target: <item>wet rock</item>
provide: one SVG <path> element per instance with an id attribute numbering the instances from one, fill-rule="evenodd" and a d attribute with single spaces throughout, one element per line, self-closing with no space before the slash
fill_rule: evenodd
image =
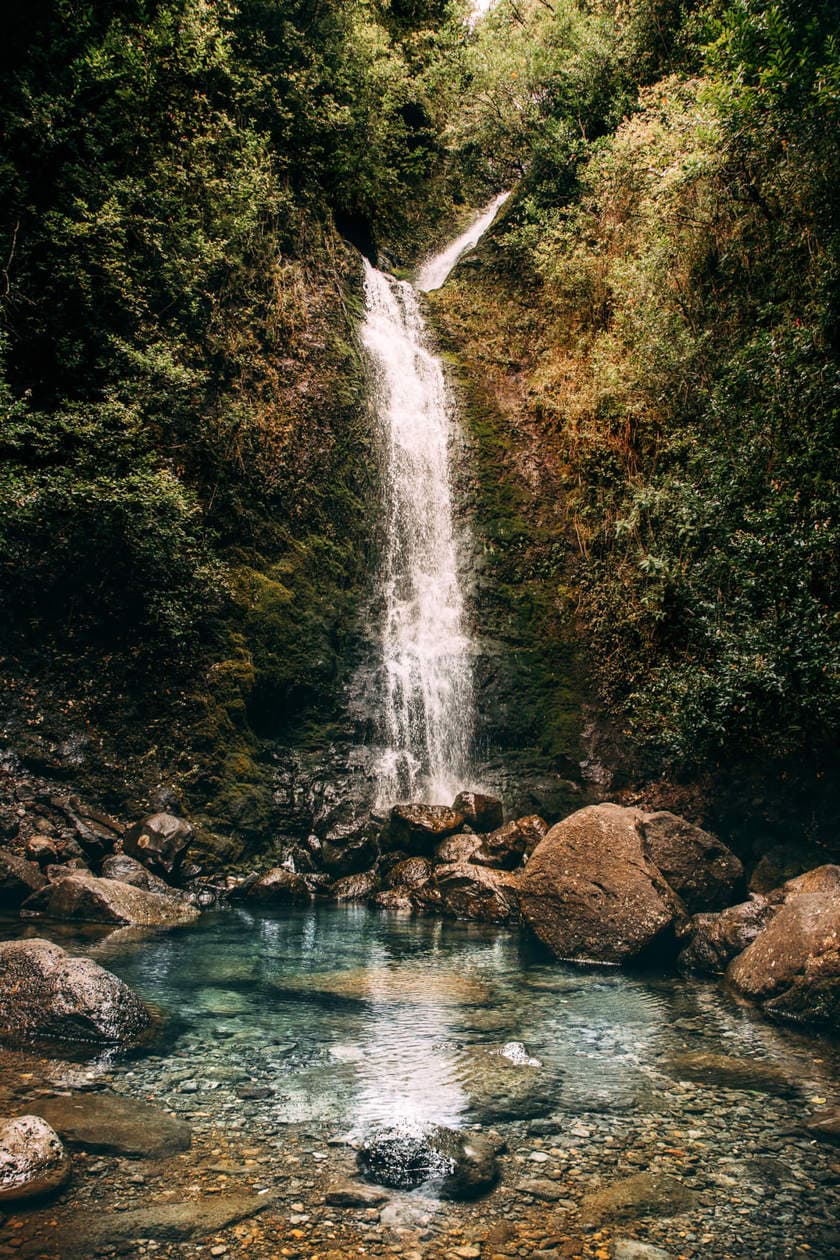
<path id="1" fill-rule="evenodd" d="M 27 898 L 46 884 L 46 879 L 37 865 L 5 849 L 0 849 L 0 907 L 17 907 Z"/>
<path id="2" fill-rule="evenodd" d="M 118 821 L 88 805 L 77 796 L 50 796 L 50 805 L 62 813 L 67 821 L 71 824 L 75 838 L 89 860 L 98 861 L 113 848 L 115 841 L 122 835 L 122 826 Z"/>
<path id="3" fill-rule="evenodd" d="M 481 848 L 483 837 L 472 833 L 454 835 L 438 843 L 435 847 L 433 856 L 436 863 L 448 865 L 466 863 L 471 861 L 475 853 Z"/>
<path id="4" fill-rule="evenodd" d="M 595 1224 L 606 1221 L 635 1219 L 646 1217 L 671 1217 L 689 1211 L 700 1203 L 700 1195 L 670 1175 L 642 1172 L 618 1181 L 584 1196 L 580 1210 L 582 1221 Z"/>
<path id="5" fill-rule="evenodd" d="M 463 816 L 464 820 L 475 832 L 484 833 L 501 827 L 503 820 L 502 802 L 497 797 L 471 792 L 462 792 L 456 797 L 451 809 Z"/>
<path id="6" fill-rule="evenodd" d="M 270 905 L 307 904 L 312 899 L 305 878 L 282 867 L 274 867 L 251 886 L 247 894 L 247 900 Z"/>
<path id="7" fill-rule="evenodd" d="M 127 830 L 124 840 L 124 851 L 144 865 L 169 877 L 176 877 L 194 833 L 191 825 L 185 820 L 168 812 L 160 812 L 145 819 Z"/>
<path id="8" fill-rule="evenodd" d="M 35 832 L 28 840 L 26 844 L 25 853 L 27 858 L 41 867 L 58 862 L 59 852 L 59 847 L 55 839 L 50 835 Z"/>
<path id="9" fill-rule="evenodd" d="M 511 873 L 465 863 L 456 863 L 435 868 L 432 878 L 414 893 L 415 900 L 425 908 L 446 916 L 462 919 L 472 919 L 485 922 L 509 922 L 518 920 L 518 879 Z"/>
<path id="10" fill-rule="evenodd" d="M 87 1093 L 39 1100 L 39 1112 L 70 1147 L 79 1147 L 92 1152 L 108 1153 L 143 1159 L 162 1159 L 189 1149 L 191 1144 L 191 1130 L 187 1124 L 142 1101 L 111 1093 Z"/>
<path id="11" fill-rule="evenodd" d="M 33 1199 L 56 1191 L 67 1181 L 70 1171 L 70 1162 L 59 1137 L 41 1116 L 25 1115 L 16 1118 L 0 1120 L 0 1203 L 10 1203 Z"/>
<path id="12" fill-rule="evenodd" d="M 474 863 L 513 871 L 526 857 L 531 854 L 548 832 L 547 824 L 537 815 L 532 815 L 512 821 L 482 837 L 481 844 L 470 859 Z"/>
<path id="13" fill-rule="evenodd" d="M 805 1126 L 809 1134 L 820 1141 L 834 1145 L 840 1146 L 840 1106 L 817 1111 L 810 1119 Z"/>
<path id="14" fill-rule="evenodd" d="M 840 897 L 834 892 L 798 894 L 787 901 L 751 945 L 730 964 L 726 974 L 733 988 L 745 997 L 760 1003 L 767 1014 L 786 1020 L 835 1026 L 840 1022 Z"/>
<path id="15" fill-rule="evenodd" d="M 487 985 L 473 977 L 441 970 L 418 971 L 405 968 L 394 967 L 380 969 L 366 968 L 289 978 L 274 982 L 274 991 L 289 997 L 307 997 L 314 1000 L 341 1001 L 356 1003 L 392 1003 L 422 1006 L 482 1006 L 490 1001 L 491 994 Z"/>
<path id="16" fill-rule="evenodd" d="M 392 867 L 386 877 L 385 882 L 387 888 L 399 890 L 412 890 L 418 888 L 427 883 L 432 874 L 433 869 L 432 864 L 428 859 L 421 857 L 414 857 L 403 860 Z"/>
<path id="17" fill-rule="evenodd" d="M 193 906 L 112 879 L 96 877 L 86 872 L 74 872 L 30 897 L 21 909 L 28 916 L 43 915 L 50 918 L 68 921 L 111 923 L 144 927 L 164 927 L 190 923 L 199 918 L 199 913 Z"/>
<path id="18" fill-rule="evenodd" d="M 546 1179 L 533 1178 L 520 1181 L 516 1187 L 518 1193 L 528 1195 L 546 1202 L 554 1202 L 567 1196 L 568 1188 L 558 1182 Z"/>
<path id="19" fill-rule="evenodd" d="M 330 899 L 337 902 L 356 901 L 365 901 L 371 898 L 380 888 L 380 882 L 377 873 L 372 870 L 357 874 L 346 875 L 331 885 L 328 891 Z"/>
<path id="20" fill-rule="evenodd" d="M 552 1109 L 557 1080 L 538 1061 L 528 1058 L 523 1062 L 504 1054 L 505 1047 L 469 1047 L 456 1056 L 455 1076 L 466 1096 L 472 1118 L 483 1123 L 493 1123 L 505 1120 L 530 1119 L 547 1114 Z"/>
<path id="21" fill-rule="evenodd" d="M 387 1201 L 387 1194 L 373 1186 L 367 1184 L 346 1179 L 333 1181 L 328 1187 L 323 1200 L 327 1205 L 345 1208 L 375 1208 Z"/>
<path id="22" fill-rule="evenodd" d="M 253 1217 L 272 1205 L 271 1195 L 230 1194 L 210 1196 L 173 1203 L 169 1201 L 148 1204 L 144 1207 L 120 1212 L 95 1214 L 88 1212 L 69 1218 L 65 1228 L 66 1237 L 75 1239 L 79 1255 L 90 1255 L 97 1248 L 130 1246 L 136 1255 L 136 1239 L 154 1239 L 157 1243 L 179 1242 L 214 1234 L 230 1226 Z"/>
<path id="23" fill-rule="evenodd" d="M 689 942 L 678 957 L 680 970 L 707 974 L 722 973 L 733 958 L 747 948 L 765 927 L 776 910 L 764 896 L 753 894 L 748 901 L 719 912 L 694 915 L 685 932 Z"/>
<path id="24" fill-rule="evenodd" d="M 17 1045 L 43 1039 L 129 1046 L 139 1043 L 148 1035 L 152 1022 L 150 1012 L 136 995 L 122 981 L 90 960 L 72 957 L 52 942 L 38 939 L 0 943 L 0 1037 Z"/>
<path id="25" fill-rule="evenodd" d="M 429 856 L 433 852 L 435 844 L 458 831 L 464 824 L 464 815 L 448 807 L 416 804 L 396 805 L 391 812 L 388 831 L 390 847 L 404 850 L 411 855 Z"/>
<path id="26" fill-rule="evenodd" d="M 104 878 L 114 880 L 172 900 L 182 900 L 183 894 L 178 890 L 173 888 L 135 859 L 123 853 L 106 857 L 102 864 L 102 874 Z"/>
<path id="27" fill-rule="evenodd" d="M 656 1246 L 633 1239 L 627 1238 L 615 1238 L 613 1245 L 613 1260 L 673 1260 L 672 1254 Z"/>
<path id="28" fill-rule="evenodd" d="M 382 827 L 368 816 L 352 817 L 334 822 L 323 837 L 318 860 L 323 869 L 335 877 L 345 876 L 362 872 L 374 864 L 379 854 L 379 835 Z"/>
<path id="29" fill-rule="evenodd" d="M 401 912 L 412 912 L 416 908 L 409 894 L 400 890 L 388 889 L 375 895 L 372 902 L 377 908 L 388 911 Z"/>
<path id="30" fill-rule="evenodd" d="M 824 893 L 836 896 L 840 894 L 840 866 L 833 864 L 824 864 L 788 880 L 779 888 L 768 894 L 768 901 L 772 903 L 785 903 L 795 897 L 815 893 Z"/>
<path id="31" fill-rule="evenodd" d="M 677 1079 L 696 1081 L 710 1087 L 722 1087 L 740 1090 L 747 1090 L 785 1097 L 796 1093 L 796 1086 L 784 1071 L 770 1063 L 755 1059 L 748 1059 L 708 1052 L 691 1052 L 673 1058 L 670 1062 L 670 1069 Z"/>
<path id="32" fill-rule="evenodd" d="M 551 829 L 535 850 L 519 880 L 521 914 L 536 936 L 561 959 L 626 962 L 672 940 L 675 923 L 684 921 L 681 905 L 655 866 L 646 858 L 638 825 L 642 816 L 638 810 L 607 804 L 581 809 Z"/>
<path id="33" fill-rule="evenodd" d="M 670 812 L 662 811 L 643 815 L 638 824 L 646 855 L 654 864 L 691 913 L 720 909 L 730 903 L 736 887 L 743 877 L 743 867 L 739 859 L 716 837 Z"/>
<path id="34" fill-rule="evenodd" d="M 410 1189 L 422 1185 L 427 1186 L 441 1197 L 449 1199 L 467 1199 L 474 1198 L 494 1185 L 499 1175 L 494 1143 L 486 1137 L 437 1126 L 420 1135 L 390 1131 L 376 1135 L 368 1140 L 358 1153 L 358 1164 L 364 1175 L 379 1184 L 401 1189 Z"/>

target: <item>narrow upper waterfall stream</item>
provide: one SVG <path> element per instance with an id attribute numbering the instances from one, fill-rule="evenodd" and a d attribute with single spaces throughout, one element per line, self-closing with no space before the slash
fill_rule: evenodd
<path id="1" fill-rule="evenodd" d="M 440 288 L 460 259 L 476 245 L 492 223 L 501 207 L 509 196 L 509 192 L 504 192 L 496 197 L 492 202 L 477 214 L 467 229 L 452 242 L 446 249 L 428 259 L 419 269 L 416 280 L 416 287 L 422 291 L 429 292 Z"/>
<path id="2" fill-rule="evenodd" d="M 407 797 L 445 803 L 470 782 L 474 705 L 470 642 L 461 587 L 458 538 L 453 519 L 450 450 L 457 433 L 456 415 L 440 361 L 432 352 L 415 290 L 410 284 L 380 272 L 365 260 L 366 317 L 362 336 L 373 370 L 375 406 L 383 448 L 384 532 L 381 585 L 384 606 L 381 636 L 381 721 L 384 750 L 376 770 L 378 802 L 385 805 Z M 463 254 L 474 245 L 492 221 L 503 197 L 497 197 L 452 245 L 424 265 L 418 285 L 424 288 L 438 288 Z"/>

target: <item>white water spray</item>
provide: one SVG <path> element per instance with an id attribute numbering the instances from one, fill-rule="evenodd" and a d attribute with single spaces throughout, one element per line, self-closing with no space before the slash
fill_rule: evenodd
<path id="1" fill-rule="evenodd" d="M 501 207 L 510 194 L 505 192 L 498 196 L 473 219 L 468 228 L 443 251 L 427 260 L 419 269 L 416 280 L 416 288 L 428 293 L 441 287 L 459 260 L 476 245 L 492 223 Z"/>
<path id="2" fill-rule="evenodd" d="M 381 273 L 365 262 L 367 313 L 362 336 L 374 371 L 376 412 L 381 428 L 385 506 L 384 550 L 381 581 L 384 604 L 382 635 L 382 721 L 385 749 L 377 769 L 378 800 L 383 806 L 405 798 L 447 802 L 468 783 L 474 705 L 469 639 L 466 632 L 451 497 L 449 450 L 454 434 L 454 417 L 440 362 L 427 346 L 425 327 L 413 286 Z"/>

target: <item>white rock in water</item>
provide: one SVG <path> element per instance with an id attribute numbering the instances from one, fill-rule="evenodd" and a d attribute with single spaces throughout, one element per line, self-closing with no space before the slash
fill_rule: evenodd
<path id="1" fill-rule="evenodd" d="M 541 1067 L 542 1063 L 539 1059 L 529 1056 L 526 1048 L 522 1042 L 511 1041 L 505 1044 L 500 1052 L 501 1056 L 518 1066 Z"/>

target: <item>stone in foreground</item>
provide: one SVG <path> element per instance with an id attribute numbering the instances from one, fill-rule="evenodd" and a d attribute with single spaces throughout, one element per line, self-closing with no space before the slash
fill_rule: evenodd
<path id="1" fill-rule="evenodd" d="M 372 1136 L 359 1151 L 358 1164 L 364 1175 L 376 1183 L 399 1189 L 427 1186 L 441 1197 L 449 1199 L 471 1199 L 490 1189 L 495 1183 L 499 1174 L 495 1143 L 487 1137 L 436 1126 L 421 1134 L 413 1134 L 389 1131 Z"/>
<path id="2" fill-rule="evenodd" d="M 621 963 L 638 957 L 660 944 L 672 943 L 674 924 L 685 917 L 680 903 L 654 864 L 646 856 L 638 825 L 643 817 L 639 810 L 606 803 L 581 809 L 552 828 L 537 847 L 519 879 L 519 899 L 523 918 L 541 941 L 560 959 Z"/>
<path id="3" fill-rule="evenodd" d="M 33 1115 L 25 1115 L 11 1119 L 0 1119 L 0 1203 L 10 1203 L 33 1199 L 57 1191 L 66 1181 L 70 1172 L 70 1163 L 60 1139 L 56 1133 L 42 1117 Z"/>
<path id="4" fill-rule="evenodd" d="M 70 1146 L 78 1146 L 89 1151 L 121 1155 L 133 1158 L 156 1159 L 168 1157 L 189 1149 L 191 1142 L 191 1130 L 187 1124 L 144 1102 L 112 1093 L 85 1093 L 40 1100 L 39 1105 L 42 1116 Z"/>
<path id="5" fill-rule="evenodd" d="M 139 1209 L 96 1215 L 87 1212 L 68 1219 L 65 1229 L 66 1236 L 76 1239 L 79 1255 L 90 1255 L 95 1248 L 132 1246 L 131 1254 L 135 1256 L 137 1239 L 152 1239 L 159 1243 L 184 1241 L 213 1234 L 241 1221 L 251 1218 L 272 1205 L 271 1197 L 240 1194 L 229 1194 L 177 1202 L 153 1203 Z"/>
<path id="6" fill-rule="evenodd" d="M 387 1194 L 382 1190 L 370 1185 L 348 1179 L 341 1179 L 330 1184 L 325 1195 L 325 1201 L 327 1205 L 344 1208 L 375 1208 L 382 1205 L 387 1199 Z"/>
<path id="7" fill-rule="evenodd" d="M 52 942 L 36 939 L 0 943 L 0 1037 L 14 1044 L 24 1044 L 42 1039 L 128 1046 L 138 1044 L 148 1037 L 152 1024 L 151 1014 L 139 998 L 121 980 L 90 960 L 73 957 Z"/>

